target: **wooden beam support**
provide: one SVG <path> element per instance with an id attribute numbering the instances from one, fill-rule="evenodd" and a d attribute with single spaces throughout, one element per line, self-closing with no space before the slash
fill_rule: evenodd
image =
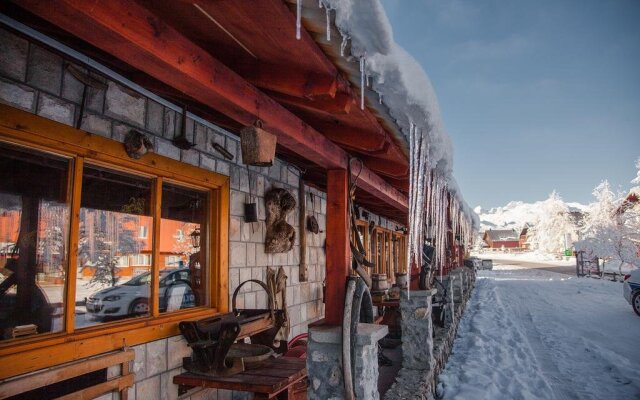
<path id="1" fill-rule="evenodd" d="M 308 98 L 301 98 L 271 91 L 267 93 L 274 99 L 285 106 L 310 112 L 315 114 L 318 113 L 326 115 L 345 114 L 349 114 L 353 105 L 354 101 L 348 94 L 342 93 L 337 93 L 335 97 L 323 96 Z"/>
<path id="2" fill-rule="evenodd" d="M 326 280 L 325 313 L 325 323 L 331 325 L 342 325 L 346 287 L 346 279 L 349 275 L 350 259 L 348 212 L 348 174 L 345 169 L 329 170 L 327 174 L 327 221 L 332 221 L 327 224 L 326 241 Z"/>
<path id="3" fill-rule="evenodd" d="M 268 96 L 263 93 L 137 2 L 122 0 L 53 0 L 45 2 L 37 0 L 21 0 L 16 4 L 157 79 L 170 85 L 203 104 L 207 104 L 243 125 L 252 125 L 257 118 L 263 121 L 265 129 L 277 134 L 278 144 L 326 169 L 347 168 L 348 154 Z M 408 210 L 406 197 L 368 169 L 359 179 L 359 186 L 368 191 L 372 189 L 379 199 L 404 212 Z"/>
<path id="4" fill-rule="evenodd" d="M 251 65 L 239 66 L 234 70 L 248 81 L 259 88 L 280 93 L 298 98 L 309 98 L 317 96 L 328 96 L 332 98 L 336 95 L 338 84 L 337 75 L 329 76 L 312 72 L 296 70 L 289 67 L 280 65 L 274 66 L 261 63 L 256 63 Z"/>

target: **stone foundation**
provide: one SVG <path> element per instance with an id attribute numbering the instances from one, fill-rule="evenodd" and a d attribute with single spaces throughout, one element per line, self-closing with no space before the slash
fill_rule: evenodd
<path id="1" fill-rule="evenodd" d="M 307 352 L 307 366 L 309 382 L 307 396 L 309 400 L 345 399 L 342 360 L 342 328 L 338 326 L 319 326 L 310 328 Z M 355 358 L 354 391 L 357 399 L 368 400 L 376 400 L 380 398 L 377 387 L 378 375 L 378 341 L 388 334 L 388 329 L 387 325 L 359 324 L 357 337 L 355 345 Z"/>
<path id="2" fill-rule="evenodd" d="M 453 311 L 451 318 L 447 318 L 446 326 L 443 328 L 433 325 L 430 318 L 421 322 L 417 319 L 407 324 L 423 331 L 434 332 L 434 338 L 421 342 L 415 340 L 419 337 L 412 335 L 405 338 L 405 313 L 403 309 L 403 367 L 398 374 L 395 382 L 385 395 L 385 400 L 434 400 L 438 376 L 444 367 L 452 349 L 459 323 L 475 281 L 475 273 L 469 269 L 463 267 L 452 271 L 445 282 Z M 415 354 L 421 354 L 420 358 L 431 353 L 431 358 L 419 363 Z M 415 303 L 415 294 L 421 292 L 411 292 L 412 301 L 405 303 Z M 431 299 L 429 295 L 429 317 L 431 314 Z M 408 304 L 404 308 L 408 311 L 411 309 Z M 401 301 L 401 310 L 402 306 L 403 297 Z M 411 351 L 408 355 L 406 351 Z"/>

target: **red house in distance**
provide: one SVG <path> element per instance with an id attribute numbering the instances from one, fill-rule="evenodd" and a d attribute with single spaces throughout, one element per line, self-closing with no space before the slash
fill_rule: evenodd
<path id="1" fill-rule="evenodd" d="M 491 249 L 514 248 L 520 248 L 519 237 L 518 232 L 512 229 L 508 230 L 494 230 L 490 229 L 485 232 L 483 236 L 483 240 L 487 245 Z"/>

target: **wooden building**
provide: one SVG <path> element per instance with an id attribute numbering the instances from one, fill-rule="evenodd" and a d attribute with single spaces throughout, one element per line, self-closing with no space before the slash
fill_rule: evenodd
<path id="1" fill-rule="evenodd" d="M 49 368 L 72 364 L 76 374 L 104 370 L 109 373 L 73 385 L 90 396 L 112 399 L 112 390 L 136 399 L 177 398 L 178 389 L 171 379 L 181 371 L 182 359 L 192 352 L 179 332 L 178 322 L 219 315 L 230 310 L 231 296 L 240 283 L 252 279 L 265 280 L 266 266 L 283 266 L 288 278 L 286 292 L 291 337 L 306 332 L 310 323 L 341 324 L 346 278 L 351 272 L 348 214 L 349 166 L 358 171 L 355 201 L 368 214 L 360 223 L 369 254 L 392 281 L 394 272 L 408 271 L 405 234 L 409 164 L 406 140 L 374 92 L 366 88 L 366 106 L 361 110 L 358 65 L 340 58 L 340 40 L 325 40 L 325 17 L 307 9 L 300 40 L 296 40 L 295 0 L 234 1 L 126 1 L 28 0 L 3 2 L 0 6 L 0 215 L 0 330 L 0 398 L 58 382 L 62 375 L 46 375 Z M 296 230 L 295 243 L 289 252 L 265 252 L 266 219 L 265 194 L 272 188 L 286 189 L 306 210 L 303 216 L 297 207 L 286 219 Z M 108 279 L 115 267 L 123 280 L 146 273 L 148 290 L 118 311 L 106 303 L 123 301 L 122 296 L 102 296 L 100 308 L 113 310 L 120 318 L 97 318 L 89 303 L 105 287 L 88 284 L 97 273 Z M 277 156 L 271 166 L 247 166 L 243 163 L 239 133 L 258 122 L 277 138 Z M 164 269 L 188 268 L 195 302 L 171 310 L 162 305 Z M 256 284 L 243 286 L 236 299 L 240 308 L 267 308 L 267 296 Z M 124 143 L 144 137 L 154 151 L 132 157 Z M 308 215 L 318 220 L 319 232 L 300 235 Z M 244 203 L 257 203 L 257 222 L 246 222 Z M 231 398 L 230 390 L 220 390 L 217 398 Z M 109 359 L 104 354 L 130 348 Z M 22 377 L 34 373 L 40 383 Z M 132 371 L 123 366 L 132 358 Z M 190 242 L 196 230 L 198 243 Z"/>
<path id="2" fill-rule="evenodd" d="M 523 228 L 520 233 L 519 238 L 519 245 L 520 249 L 527 250 L 529 249 L 528 236 L 528 232 L 529 228 L 528 224 L 523 227 Z"/>
<path id="3" fill-rule="evenodd" d="M 497 230 L 489 229 L 484 232 L 483 236 L 483 240 L 486 244 L 488 248 L 493 249 L 514 249 L 520 247 L 519 237 L 518 232 L 512 229 L 508 230 Z"/>

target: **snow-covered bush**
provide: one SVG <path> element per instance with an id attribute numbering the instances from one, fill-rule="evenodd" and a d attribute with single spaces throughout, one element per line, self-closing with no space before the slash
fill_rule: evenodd
<path id="1" fill-rule="evenodd" d="M 563 202 L 558 193 L 554 191 L 550 194 L 549 198 L 542 203 L 537 220 L 529 230 L 529 244 L 531 249 L 542 253 L 553 254 L 561 253 L 565 248 L 565 235 L 574 233 L 576 228 L 571 220 L 567 204 Z"/>

